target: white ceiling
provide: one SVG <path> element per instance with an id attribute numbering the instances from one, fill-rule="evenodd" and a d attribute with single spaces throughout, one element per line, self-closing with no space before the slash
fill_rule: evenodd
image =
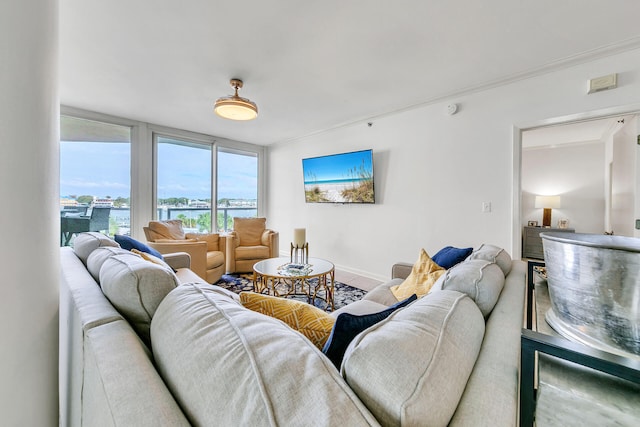
<path id="1" fill-rule="evenodd" d="M 285 141 L 436 100 L 453 98 L 462 92 L 603 55 L 608 52 L 640 47 L 638 20 L 640 4 L 639 0 L 578 0 L 392 1 L 352 0 L 302 1 L 298 0 L 246 1 L 196 0 L 60 0 L 60 92 L 61 104 L 256 144 Z M 229 78 L 243 78 L 245 85 L 239 94 L 259 104 L 259 118 L 250 122 L 234 122 L 218 118 L 211 109 L 216 98 L 232 94 Z"/>

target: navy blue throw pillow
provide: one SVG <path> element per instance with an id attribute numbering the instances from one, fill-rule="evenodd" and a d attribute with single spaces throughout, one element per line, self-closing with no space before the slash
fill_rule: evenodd
<path id="1" fill-rule="evenodd" d="M 451 246 L 447 246 L 442 249 L 432 257 L 433 261 L 444 269 L 448 269 L 465 260 L 472 252 L 474 248 L 456 248 Z"/>
<path id="2" fill-rule="evenodd" d="M 329 337 L 322 350 L 322 351 L 339 370 L 346 350 L 352 340 L 361 332 L 373 325 L 385 319 L 395 311 L 400 308 L 404 307 L 418 298 L 415 294 L 408 298 L 395 304 L 380 312 L 366 315 L 355 315 L 347 313 L 343 313 L 339 314 Z"/>
<path id="3" fill-rule="evenodd" d="M 131 251 L 132 249 L 136 249 L 142 252 L 148 253 L 161 259 L 164 259 L 161 253 L 145 244 L 130 237 L 125 235 L 119 235 L 115 234 L 114 238 L 117 243 L 120 244 L 121 248 Z"/>

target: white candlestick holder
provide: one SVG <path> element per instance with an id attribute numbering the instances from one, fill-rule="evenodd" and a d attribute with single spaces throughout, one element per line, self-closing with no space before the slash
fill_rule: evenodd
<path id="1" fill-rule="evenodd" d="M 309 259 L 308 254 L 308 242 L 305 242 L 304 245 L 300 246 L 291 242 L 290 261 L 291 263 L 302 264 L 307 264 Z"/>

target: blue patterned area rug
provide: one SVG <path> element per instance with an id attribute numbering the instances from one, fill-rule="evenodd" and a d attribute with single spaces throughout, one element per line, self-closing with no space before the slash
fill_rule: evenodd
<path id="1" fill-rule="evenodd" d="M 336 281 L 334 285 L 334 305 L 336 310 L 350 303 L 361 299 L 366 293 L 366 291 Z M 236 293 L 253 290 L 253 274 L 226 274 L 215 284 Z M 325 301 L 316 298 L 315 306 L 324 310 L 327 309 Z M 294 296 L 291 298 L 302 301 L 307 302 L 306 296 Z M 312 283 L 318 279 L 311 279 L 310 282 Z"/>

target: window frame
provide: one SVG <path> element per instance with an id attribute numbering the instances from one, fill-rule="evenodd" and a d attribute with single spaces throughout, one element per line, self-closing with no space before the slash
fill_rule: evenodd
<path id="1" fill-rule="evenodd" d="M 255 156 L 257 160 L 257 185 L 256 192 L 257 196 L 256 205 L 256 216 L 259 217 L 264 216 L 264 204 L 262 200 L 265 193 L 265 180 L 262 179 L 264 168 L 263 162 L 264 160 L 264 148 L 250 145 L 239 147 L 238 144 L 229 145 L 219 142 L 215 143 L 215 159 L 216 163 L 215 167 L 216 201 L 215 218 L 217 219 L 218 210 L 217 195 L 217 187 L 218 153 L 222 152 L 230 154 Z"/>
<path id="2" fill-rule="evenodd" d="M 212 189 L 211 200 L 216 202 L 212 214 L 212 220 L 217 217 L 217 156 L 218 148 L 243 152 L 255 153 L 258 157 L 258 191 L 257 212 L 258 216 L 265 216 L 267 204 L 266 197 L 266 147 L 249 143 L 169 127 L 80 109 L 62 105 L 59 114 L 73 117 L 131 127 L 131 177 L 130 236 L 136 239 L 144 240 L 143 226 L 147 225 L 149 221 L 156 219 L 156 167 L 154 133 L 175 139 L 182 140 L 186 139 L 198 143 L 207 143 L 212 145 L 212 168 L 211 172 L 212 180 Z"/>
<path id="3" fill-rule="evenodd" d="M 152 195 L 153 217 L 154 221 L 158 219 L 158 154 L 159 139 L 164 138 L 171 139 L 179 142 L 183 142 L 185 146 L 191 146 L 195 147 L 199 146 L 208 147 L 210 151 L 210 173 L 211 179 L 210 196 L 212 203 L 210 210 L 212 223 L 210 223 L 213 231 L 215 207 L 213 207 L 215 190 L 214 186 L 215 182 L 214 169 L 215 171 L 214 161 L 214 157 L 215 146 L 214 141 L 209 138 L 199 138 L 196 134 L 184 132 L 170 132 L 154 130 L 152 132 L 153 158 L 153 186 Z"/>
<path id="4" fill-rule="evenodd" d="M 134 198 L 134 175 L 133 171 L 135 163 L 134 156 L 134 142 L 138 136 L 139 132 L 138 127 L 139 123 L 132 120 L 100 113 L 79 109 L 67 106 L 60 106 L 59 119 L 59 124 L 62 117 L 64 116 L 72 118 L 90 121 L 111 125 L 125 127 L 129 128 L 129 145 L 130 149 L 129 180 L 129 230 L 131 236 L 135 227 L 134 212 L 136 202 Z M 60 144 L 62 141 L 62 131 L 59 127 L 58 142 L 58 154 L 60 157 Z M 58 173 L 58 190 L 60 193 L 60 173 Z"/>

